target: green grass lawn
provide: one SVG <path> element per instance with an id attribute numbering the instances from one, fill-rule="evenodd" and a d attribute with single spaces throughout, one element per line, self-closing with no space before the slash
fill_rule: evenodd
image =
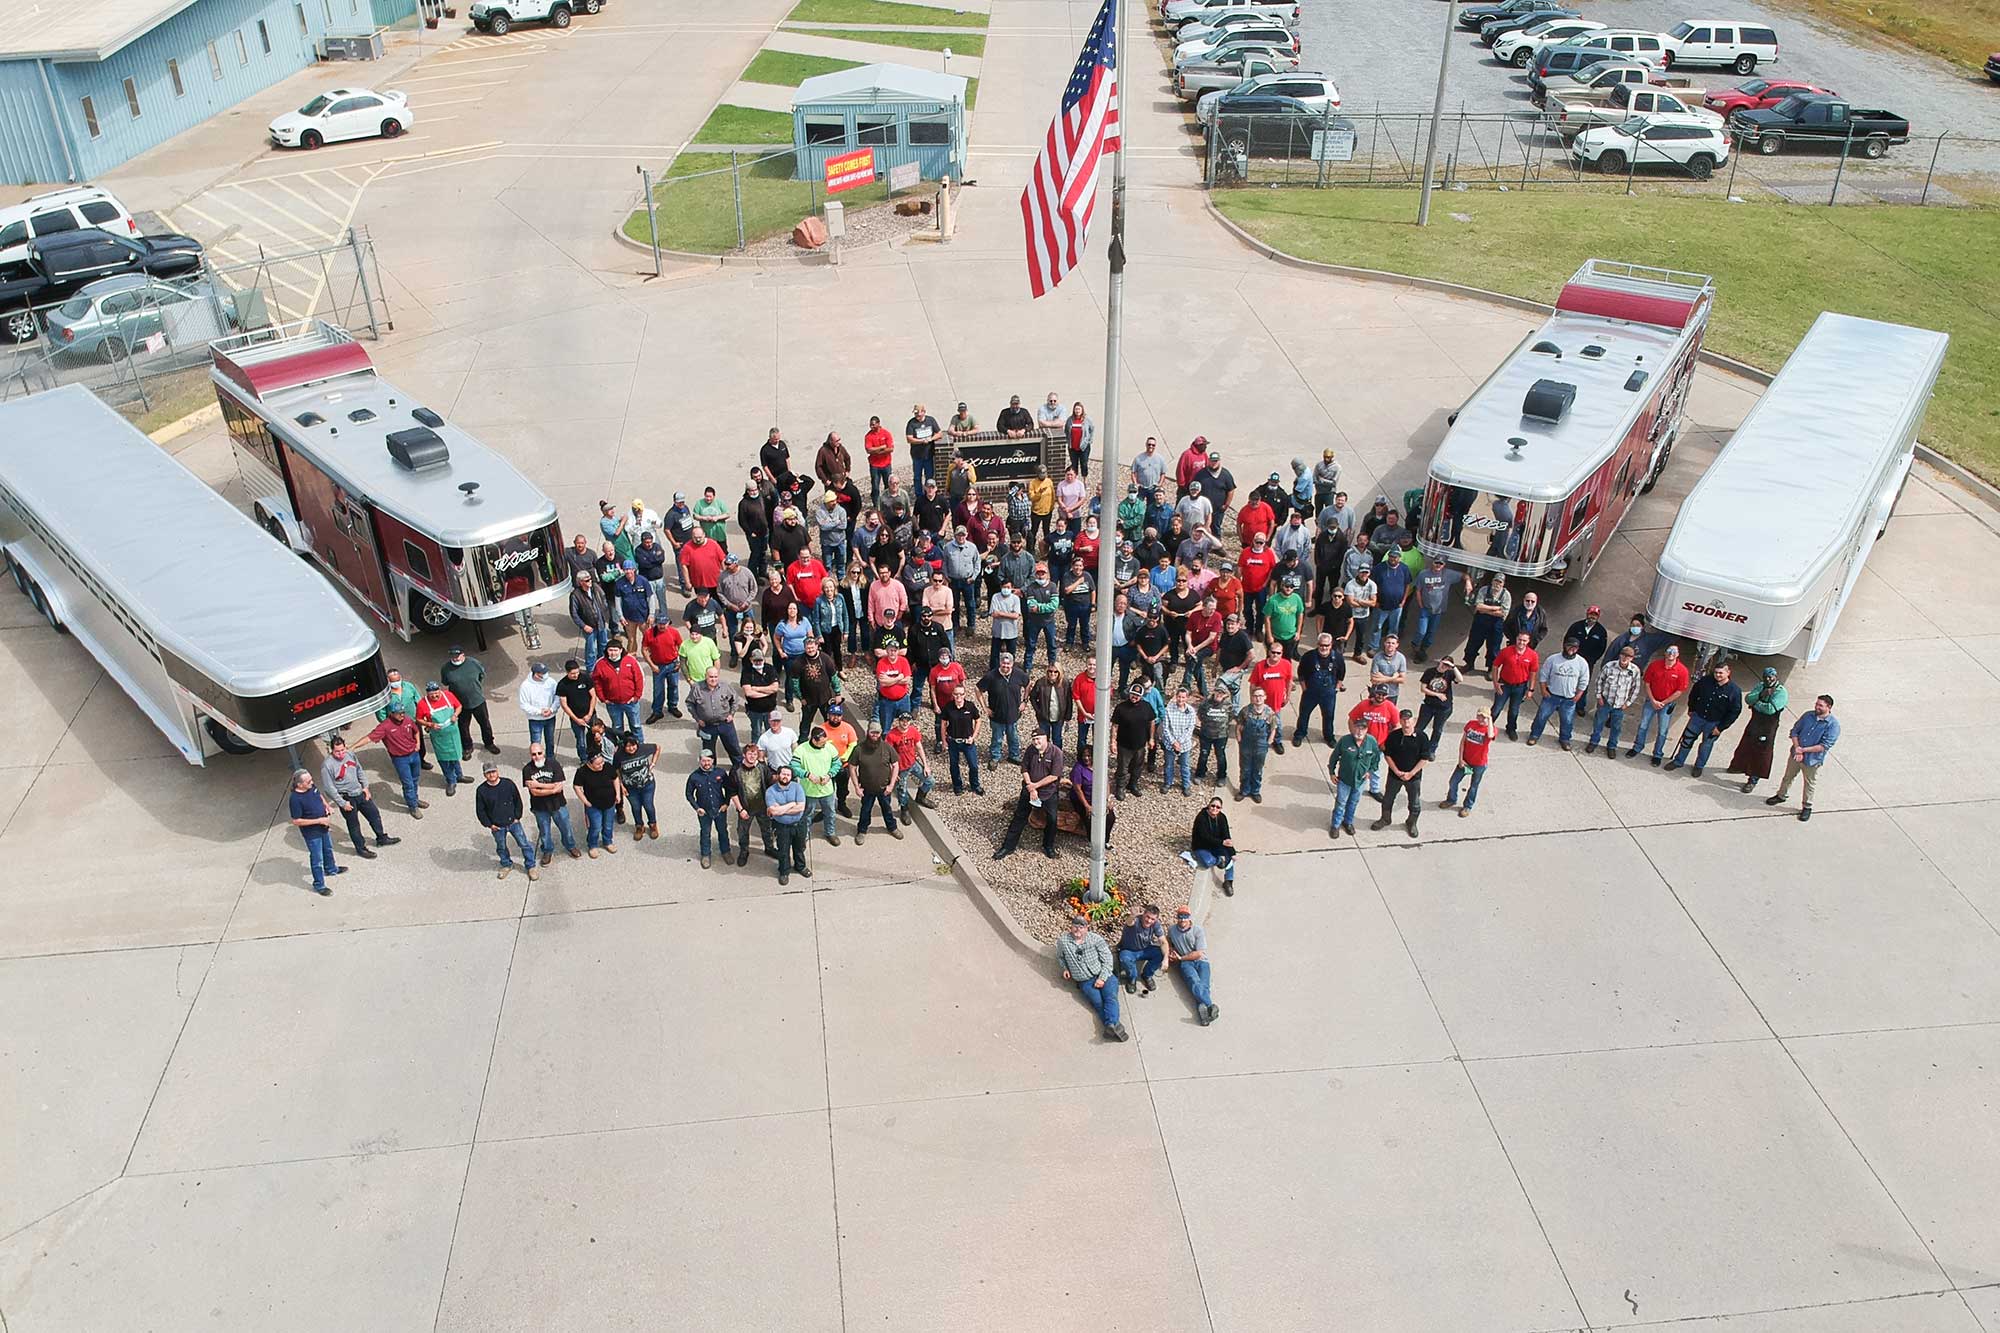
<path id="1" fill-rule="evenodd" d="M 857 67 L 865 62 L 814 55 L 790 53 L 766 49 L 758 52 L 741 76 L 743 80 L 756 83 L 795 87 L 807 78 Z"/>
<path id="2" fill-rule="evenodd" d="M 989 25 L 986 13 L 962 12 L 920 4 L 895 3 L 891 0 L 801 0 L 785 20 L 792 23 L 844 23 L 944 27 L 984 28 Z"/>
<path id="3" fill-rule="evenodd" d="M 1416 228 L 1417 191 L 1345 189 L 1239 190 L 1215 195 L 1220 210 L 1259 239 L 1302 258 L 1449 280 L 1548 302 L 1581 261 L 1593 256 L 1713 274 L 1718 293 L 1707 347 L 1775 372 L 1821 310 L 1943 329 L 1953 340 L 1923 431 L 1924 441 L 1990 480 L 2000 481 L 2000 304 L 1993 300 L 1992 275 L 2000 272 L 2000 209 L 1869 205 L 1834 208 L 1663 195 L 1449 192 L 1434 196 L 1431 226 Z"/>
<path id="4" fill-rule="evenodd" d="M 736 248 L 735 209 L 728 154 L 685 152 L 678 157 L 655 188 L 655 212 L 662 248 L 717 255 Z M 740 171 L 746 241 L 754 241 L 788 231 L 824 198 L 824 187 L 790 179 L 793 158 L 786 154 L 744 165 Z M 844 192 L 839 198 L 852 210 L 887 199 L 886 185 L 880 183 Z M 639 209 L 624 223 L 624 235 L 642 243 L 649 243 L 647 214 Z"/>
<path id="5" fill-rule="evenodd" d="M 788 113 L 726 105 L 719 105 L 692 138 L 694 143 L 725 144 L 789 144 L 793 142 L 793 119 Z"/>
<path id="6" fill-rule="evenodd" d="M 922 32 L 856 32 L 848 30 L 817 28 L 787 28 L 786 30 L 803 34 L 837 39 L 854 40 L 939 52 L 948 48 L 956 55 L 983 57 L 985 36 L 976 32 L 952 33 Z"/>
<path id="7" fill-rule="evenodd" d="M 1977 70 L 1989 52 L 2000 48 L 2000 5 L 1993 0 L 1801 0 L 1798 7 L 1842 25 L 1876 32 Z"/>

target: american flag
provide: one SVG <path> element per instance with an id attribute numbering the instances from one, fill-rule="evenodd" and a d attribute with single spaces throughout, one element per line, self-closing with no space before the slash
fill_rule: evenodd
<path id="1" fill-rule="evenodd" d="M 1021 200 L 1031 293 L 1038 298 L 1054 288 L 1077 262 L 1088 231 L 1097 191 L 1098 168 L 1102 154 L 1118 147 L 1120 132 L 1114 13 L 1116 0 L 1104 0 L 1063 94 L 1060 112 L 1052 123 Z"/>

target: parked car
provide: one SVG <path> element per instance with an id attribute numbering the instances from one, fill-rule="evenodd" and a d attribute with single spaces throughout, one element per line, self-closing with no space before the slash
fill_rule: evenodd
<path id="1" fill-rule="evenodd" d="M 1582 17 L 1578 11 L 1551 4 L 1545 4 L 1533 9 L 1523 10 L 1496 17 L 1480 25 L 1480 41 L 1490 48 L 1502 37 L 1538 22 L 1553 19 L 1572 19 Z"/>
<path id="2" fill-rule="evenodd" d="M 1178 46 L 1240 31 L 1268 29 L 1293 30 L 1290 23 L 1241 12 L 1233 12 L 1217 17 L 1212 23 L 1192 21 L 1181 26 L 1176 32 L 1174 39 Z"/>
<path id="3" fill-rule="evenodd" d="M 1706 179 L 1729 157 L 1729 136 L 1724 129 L 1686 117 L 1670 116 L 1650 118 L 1636 118 L 1619 125 L 1599 125 L 1576 136 L 1570 151 L 1579 170 L 1597 170 L 1609 175 L 1635 170 L 1671 169 L 1698 179 Z"/>
<path id="4" fill-rule="evenodd" d="M 37 338 L 41 321 L 34 308 L 65 301 L 96 280 L 123 274 L 142 273 L 157 277 L 170 277 L 198 270 L 204 260 L 201 244 L 192 238 L 174 234 L 126 236 L 94 229 L 67 231 L 32 241 L 27 259 L 0 274 L 0 336 L 17 343 Z"/>
<path id="5" fill-rule="evenodd" d="M 1536 106 L 1545 106 L 1552 97 L 1601 103 L 1607 100 L 1612 90 L 1621 85 L 1656 86 L 1691 95 L 1701 92 L 1692 79 L 1664 75 L 1648 66 L 1606 61 L 1584 66 L 1572 74 L 1557 75 L 1532 88 L 1531 99 Z"/>
<path id="6" fill-rule="evenodd" d="M 1989 78 L 1995 82 L 2000 84 L 2000 52 L 1990 53 L 1985 62 L 1984 69 Z"/>
<path id="7" fill-rule="evenodd" d="M 1263 76 L 1291 71 L 1300 63 L 1298 57 L 1273 50 L 1268 52 L 1237 54 L 1219 61 L 1184 67 L 1174 73 L 1175 92 L 1184 100 L 1196 102 L 1209 93 L 1232 90 Z"/>
<path id="8" fill-rule="evenodd" d="M 1660 117 L 1683 118 L 1720 129 L 1724 123 L 1723 116 L 1665 89 L 1646 85 L 1622 84 L 1609 89 L 1608 96 L 1600 99 L 1577 94 L 1553 97 L 1549 101 L 1547 111 L 1549 123 L 1566 139 L 1598 125 L 1621 125 L 1636 117 L 1650 120 Z"/>
<path id="9" fill-rule="evenodd" d="M 1704 98 L 1704 105 L 1727 116 L 1739 110 L 1748 110 L 1774 106 L 1789 97 L 1798 95 L 1839 96 L 1834 91 L 1799 81 L 1778 81 L 1754 79 L 1732 88 L 1711 90 Z"/>
<path id="10" fill-rule="evenodd" d="M 1303 106 L 1293 99 L 1274 97 L 1240 99 L 1216 119 L 1215 128 L 1223 149 L 1232 159 L 1253 156 L 1309 156 L 1314 134 L 1329 131 L 1355 133 L 1354 123 L 1345 117 L 1328 117 L 1324 112 Z"/>
<path id="11" fill-rule="evenodd" d="M 504 36 L 515 24 L 545 22 L 560 29 L 569 27 L 575 8 L 589 14 L 597 14 L 606 0 L 475 0 L 468 12 L 472 24 L 479 31 Z"/>
<path id="12" fill-rule="evenodd" d="M 172 332 L 180 344 L 199 348 L 234 329 L 233 309 L 217 297 L 213 283 L 206 279 L 178 282 L 163 281 L 142 273 L 106 278 L 90 283 L 45 316 L 50 341 L 59 354 L 116 363 L 162 331 Z"/>
<path id="13" fill-rule="evenodd" d="M 1198 63 L 1208 63 L 1241 49 L 1267 46 L 1299 52 L 1298 36 L 1289 29 L 1276 25 L 1258 25 L 1237 28 L 1218 33 L 1209 38 L 1180 43 L 1175 49 L 1173 63 L 1175 69 Z"/>
<path id="14" fill-rule="evenodd" d="M 1608 29 L 1575 39 L 1582 46 L 1608 48 L 1625 61 L 1642 63 L 1661 68 L 1665 66 L 1666 39 L 1664 34 L 1634 30 L 1612 30 Z"/>
<path id="15" fill-rule="evenodd" d="M 1527 68 L 1537 51 L 1544 45 L 1561 44 L 1571 39 L 1603 28 L 1605 24 L 1583 19 L 1553 19 L 1541 21 L 1503 36 L 1492 45 L 1496 59 L 1520 69 Z"/>
<path id="16" fill-rule="evenodd" d="M 1906 142 L 1911 134 L 1908 120 L 1883 110 L 1852 108 L 1847 102 L 1833 97 L 1793 96 L 1771 107 L 1735 112 L 1728 119 L 1744 147 L 1766 155 L 1777 154 L 1790 142 L 1817 142 L 1852 146 L 1872 160 L 1884 156 L 1889 146 Z"/>
<path id="17" fill-rule="evenodd" d="M 1209 125 L 1217 114 L 1232 108 L 1245 97 L 1286 97 L 1313 111 L 1323 112 L 1339 109 L 1341 102 L 1339 91 L 1331 78 L 1322 73 L 1291 71 L 1250 80 L 1235 88 L 1203 96 L 1196 105 L 1196 120 L 1203 126 Z"/>
<path id="18" fill-rule="evenodd" d="M 1296 23 L 1300 16 L 1300 7 L 1296 0 L 1165 0 L 1160 13 L 1170 27 L 1197 16 L 1218 16 L 1223 13 L 1251 12 L 1273 20 Z"/>
<path id="19" fill-rule="evenodd" d="M 370 90 L 339 88 L 317 95 L 296 111 L 283 114 L 272 121 L 268 129 L 270 141 L 276 147 L 315 149 L 323 144 L 370 137 L 396 138 L 414 124 L 414 114 L 403 91 L 377 93 Z"/>
<path id="20" fill-rule="evenodd" d="M 1549 79 L 1564 76 L 1574 76 L 1591 67 L 1607 63 L 1627 64 L 1636 63 L 1623 60 L 1614 52 L 1604 47 L 1585 47 L 1572 42 L 1560 46 L 1546 47 L 1537 53 L 1527 70 L 1527 79 L 1532 95 L 1547 85 Z"/>
<path id="21" fill-rule="evenodd" d="M 1459 27 L 1477 32 L 1486 23 L 1495 19 L 1527 11 L 1546 8 L 1548 0 L 1501 0 L 1501 3 L 1490 3 L 1465 6 L 1459 10 L 1457 21 Z"/>
<path id="22" fill-rule="evenodd" d="M 140 229 L 130 213 L 116 197 L 99 187 L 86 185 L 31 196 L 25 203 L 0 208 L 0 269 L 26 261 L 31 239 L 82 229 L 94 228 L 136 236 Z"/>
<path id="23" fill-rule="evenodd" d="M 1665 57 L 1666 65 L 1705 65 L 1732 67 L 1739 75 L 1748 75 L 1761 65 L 1775 64 L 1779 56 L 1776 32 L 1770 27 L 1755 23 L 1744 24 L 1731 20 L 1686 20 L 1668 30 Z"/>

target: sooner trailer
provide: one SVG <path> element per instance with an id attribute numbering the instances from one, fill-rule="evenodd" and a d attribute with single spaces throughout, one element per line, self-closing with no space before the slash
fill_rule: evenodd
<path id="1" fill-rule="evenodd" d="M 1648 611 L 1654 626 L 1703 643 L 1705 658 L 1717 648 L 1750 655 L 1780 654 L 1815 662 L 1823 651 L 1911 470 L 1920 424 L 1950 339 L 1944 333 L 1823 312 L 1712 465 L 1683 502 L 1661 557 Z"/>

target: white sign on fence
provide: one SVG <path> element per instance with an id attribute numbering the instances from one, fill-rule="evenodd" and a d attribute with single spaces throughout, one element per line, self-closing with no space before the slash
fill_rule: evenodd
<path id="1" fill-rule="evenodd" d="M 920 182 L 920 167 L 916 160 L 891 166 L 888 173 L 888 184 L 891 191 L 915 187 Z"/>
<path id="2" fill-rule="evenodd" d="M 1316 161 L 1350 161 L 1353 157 L 1356 140 L 1356 135 L 1353 129 L 1344 129 L 1313 130 L 1310 152 L 1310 159 Z"/>

